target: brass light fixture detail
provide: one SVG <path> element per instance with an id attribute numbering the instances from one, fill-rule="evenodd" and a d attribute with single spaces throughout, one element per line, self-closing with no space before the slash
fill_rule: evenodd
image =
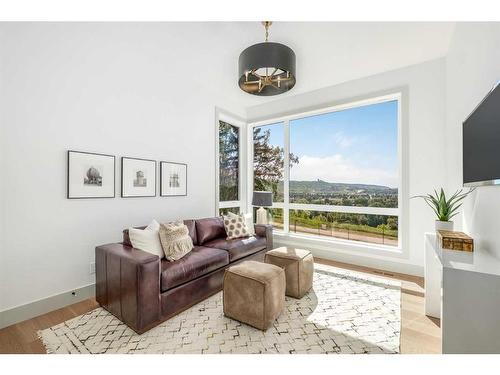
<path id="1" fill-rule="evenodd" d="M 295 54 L 291 48 L 279 43 L 269 42 L 269 29 L 272 24 L 271 20 L 262 22 L 265 29 L 265 42 L 256 44 L 249 47 L 240 54 L 239 61 L 239 85 L 242 90 L 248 93 L 256 95 L 265 96 L 275 95 L 283 93 L 293 88 L 296 82 L 295 73 Z"/>

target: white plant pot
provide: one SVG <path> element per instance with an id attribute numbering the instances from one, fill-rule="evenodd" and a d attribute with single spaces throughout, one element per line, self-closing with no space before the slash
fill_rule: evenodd
<path id="1" fill-rule="evenodd" d="M 454 226 L 454 222 L 452 221 L 444 221 L 436 220 L 435 223 L 435 230 L 442 230 L 453 231 Z"/>

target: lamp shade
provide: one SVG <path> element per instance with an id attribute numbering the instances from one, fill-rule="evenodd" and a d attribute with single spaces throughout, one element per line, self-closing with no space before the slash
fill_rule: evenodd
<path id="1" fill-rule="evenodd" d="M 253 194 L 252 204 L 253 206 L 262 207 L 271 207 L 272 205 L 272 192 L 262 191 L 254 191 Z"/>
<path id="2" fill-rule="evenodd" d="M 250 46 L 241 53 L 239 59 L 239 85 L 242 90 L 253 95 L 266 96 L 281 94 L 292 89 L 296 82 L 295 74 L 296 66 L 296 59 L 294 51 L 287 46 L 279 43 L 269 42 L 265 42 Z"/>

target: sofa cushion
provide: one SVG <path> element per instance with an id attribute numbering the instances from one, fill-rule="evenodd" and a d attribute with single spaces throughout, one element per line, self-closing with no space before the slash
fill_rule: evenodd
<path id="1" fill-rule="evenodd" d="M 228 240 L 219 238 L 205 243 L 204 246 L 214 248 L 226 250 L 229 254 L 229 263 L 255 253 L 266 248 L 266 237 L 259 237 L 251 236 L 251 237 Z"/>
<path id="2" fill-rule="evenodd" d="M 214 217 L 212 218 L 207 218 L 196 220 L 196 229 L 198 244 L 203 245 L 207 242 L 219 238 L 226 238 L 226 233 L 222 217 Z"/>
<path id="3" fill-rule="evenodd" d="M 195 246 L 192 251 L 187 254 L 182 258 L 176 261 L 170 262 L 163 258 L 161 264 L 161 291 L 163 292 L 204 275 L 209 273 L 221 267 L 226 266 L 229 262 L 229 257 L 228 252 L 223 250 L 200 246 Z"/>
<path id="4" fill-rule="evenodd" d="M 196 221 L 194 220 L 184 220 L 183 222 L 187 227 L 189 232 L 189 236 L 190 236 L 194 245 L 198 245 L 197 239 L 196 226 Z"/>
<path id="5" fill-rule="evenodd" d="M 184 224 L 188 227 L 189 235 L 190 236 L 192 240 L 194 245 L 198 244 L 197 240 L 196 225 L 195 220 L 183 220 Z M 123 229 L 123 239 L 122 243 L 127 246 L 133 246 L 130 241 L 129 234 L 129 229 L 125 229 L 124 231 Z M 145 226 L 142 226 L 138 227 L 134 227 L 137 229 L 144 229 L 147 227 Z"/>

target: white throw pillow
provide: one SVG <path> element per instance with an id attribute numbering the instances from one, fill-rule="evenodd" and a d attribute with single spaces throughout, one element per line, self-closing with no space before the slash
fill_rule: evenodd
<path id="1" fill-rule="evenodd" d="M 159 235 L 160 224 L 154 219 L 144 230 L 133 228 L 129 228 L 129 237 L 133 247 L 163 258 L 164 256 L 163 248 L 162 248 Z"/>
<path id="2" fill-rule="evenodd" d="M 251 213 L 245 213 L 247 214 L 242 214 L 240 215 L 244 218 L 248 234 L 252 236 L 255 235 L 255 230 L 253 221 L 253 217 Z M 231 218 L 236 218 L 240 216 L 232 212 L 228 212 L 228 216 Z"/>

